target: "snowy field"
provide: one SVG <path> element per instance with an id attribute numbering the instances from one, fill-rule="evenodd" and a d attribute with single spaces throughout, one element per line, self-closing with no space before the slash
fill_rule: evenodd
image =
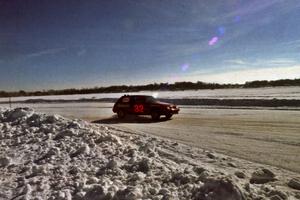
<path id="1" fill-rule="evenodd" d="M 269 87 L 271 88 L 239 89 L 231 89 L 199 90 L 173 91 L 146 91 L 135 93 L 107 93 L 97 94 L 75 95 L 46 96 L 21 97 L 12 98 L 12 101 L 22 101 L 30 99 L 36 99 L 59 100 L 70 100 L 91 99 L 114 98 L 118 98 L 125 94 L 134 94 L 153 95 L 159 98 L 174 99 L 181 99 L 185 98 L 192 99 L 274 99 L 272 98 L 281 99 L 300 99 L 300 87 Z M 0 98 L 0 102 L 4 102 L 8 101 L 8 98 Z"/>
<path id="2" fill-rule="evenodd" d="M 190 145 L 213 150 L 232 156 L 279 167 L 300 173 L 300 157 L 298 156 L 300 149 L 300 114 L 299 110 L 292 110 L 267 108 L 248 108 L 240 109 L 228 108 L 224 109 L 198 106 L 180 106 L 180 114 L 173 116 L 173 120 L 163 120 L 154 124 L 149 116 L 132 117 L 128 116 L 126 120 L 118 120 L 112 110 L 113 103 L 91 102 L 83 103 L 68 103 L 12 104 L 13 108 L 20 107 L 30 107 L 39 112 L 46 113 L 51 115 L 58 114 L 67 118 L 76 119 L 82 119 L 88 121 L 106 125 L 107 126 L 118 127 L 123 130 L 127 129 L 131 132 L 135 132 L 168 138 Z M 10 107 L 6 103 L 0 106 Z"/>
<path id="3" fill-rule="evenodd" d="M 30 109 L 16 109 L 12 110 L 0 109 L 0 199 L 50 199 L 69 200 L 73 199 L 92 200 L 101 199 L 110 200 L 133 200 L 137 199 L 178 200 L 190 199 L 201 200 L 235 200 L 258 199 L 270 199 L 275 200 L 300 198 L 300 183 L 299 174 L 266 165 L 258 164 L 209 151 L 181 144 L 174 141 L 114 128 L 99 124 L 93 124 L 80 120 L 70 120 L 57 115 L 48 115 L 35 112 Z"/>

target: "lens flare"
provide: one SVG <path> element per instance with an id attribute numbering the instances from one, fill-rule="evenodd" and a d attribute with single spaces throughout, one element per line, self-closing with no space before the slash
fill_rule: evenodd
<path id="1" fill-rule="evenodd" d="M 233 21 L 235 22 L 239 22 L 241 19 L 241 17 L 239 16 L 235 16 Z"/>
<path id="2" fill-rule="evenodd" d="M 225 28 L 221 26 L 221 27 L 218 28 L 218 33 L 221 37 L 222 36 L 225 34 Z"/>
<path id="3" fill-rule="evenodd" d="M 218 41 L 220 39 L 216 36 L 214 37 L 210 40 L 208 44 L 211 46 L 215 45 Z"/>
<path id="4" fill-rule="evenodd" d="M 179 80 L 179 76 L 176 74 L 170 74 L 168 77 L 168 82 L 171 83 L 175 82 Z"/>
<path id="5" fill-rule="evenodd" d="M 188 70 L 189 66 L 189 64 L 185 64 L 181 66 L 181 71 L 185 72 L 186 71 Z"/>

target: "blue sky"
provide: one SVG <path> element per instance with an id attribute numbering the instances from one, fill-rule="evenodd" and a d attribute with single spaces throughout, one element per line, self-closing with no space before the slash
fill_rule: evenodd
<path id="1" fill-rule="evenodd" d="M 239 83 L 259 79 L 300 78 L 300 0 L 185 0 L 79 0 L 75 1 L 59 0 L 0 0 L 0 90 L 31 90 L 92 87 L 97 86 L 140 84 L 158 82 L 191 81 L 200 81 L 226 83 Z"/>

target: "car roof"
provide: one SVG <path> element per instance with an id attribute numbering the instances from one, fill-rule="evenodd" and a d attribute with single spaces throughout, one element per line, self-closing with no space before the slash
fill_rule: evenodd
<path id="1" fill-rule="evenodd" d="M 147 95 L 123 95 L 123 97 L 152 97 L 155 98 L 153 96 Z"/>

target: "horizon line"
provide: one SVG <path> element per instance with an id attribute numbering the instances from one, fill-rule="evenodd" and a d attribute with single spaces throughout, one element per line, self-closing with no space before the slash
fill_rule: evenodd
<path id="1" fill-rule="evenodd" d="M 156 82 L 141 84 L 132 85 L 120 84 L 105 86 L 95 86 L 85 87 L 77 88 L 79 87 L 70 88 L 56 89 L 50 88 L 50 89 L 30 90 L 25 90 L 21 89 L 17 91 L 15 90 L 12 91 L 0 90 L 0 92 L 5 93 L 18 93 L 23 92 L 27 93 L 42 92 L 56 91 L 71 90 L 82 90 L 97 89 L 104 88 L 102 89 L 113 87 L 118 87 L 122 86 L 131 87 L 138 87 L 142 86 L 155 85 L 155 84 L 159 85 L 164 84 L 169 85 L 173 85 L 177 83 L 191 83 L 195 84 L 201 82 L 199 83 L 209 84 L 213 84 L 223 86 L 229 85 L 236 86 L 242 86 L 246 84 L 246 83 L 257 82 L 261 82 L 265 81 L 269 82 L 273 82 L 285 80 L 291 80 L 289 81 L 299 80 L 300 78 L 300 77 L 298 78 L 293 78 L 295 79 L 288 78 L 272 80 L 265 80 L 267 79 L 261 80 L 246 81 L 243 83 L 223 83 L 211 82 L 199 81 L 201 80 L 195 81 L 176 81 L 172 83 L 166 82 Z"/>

